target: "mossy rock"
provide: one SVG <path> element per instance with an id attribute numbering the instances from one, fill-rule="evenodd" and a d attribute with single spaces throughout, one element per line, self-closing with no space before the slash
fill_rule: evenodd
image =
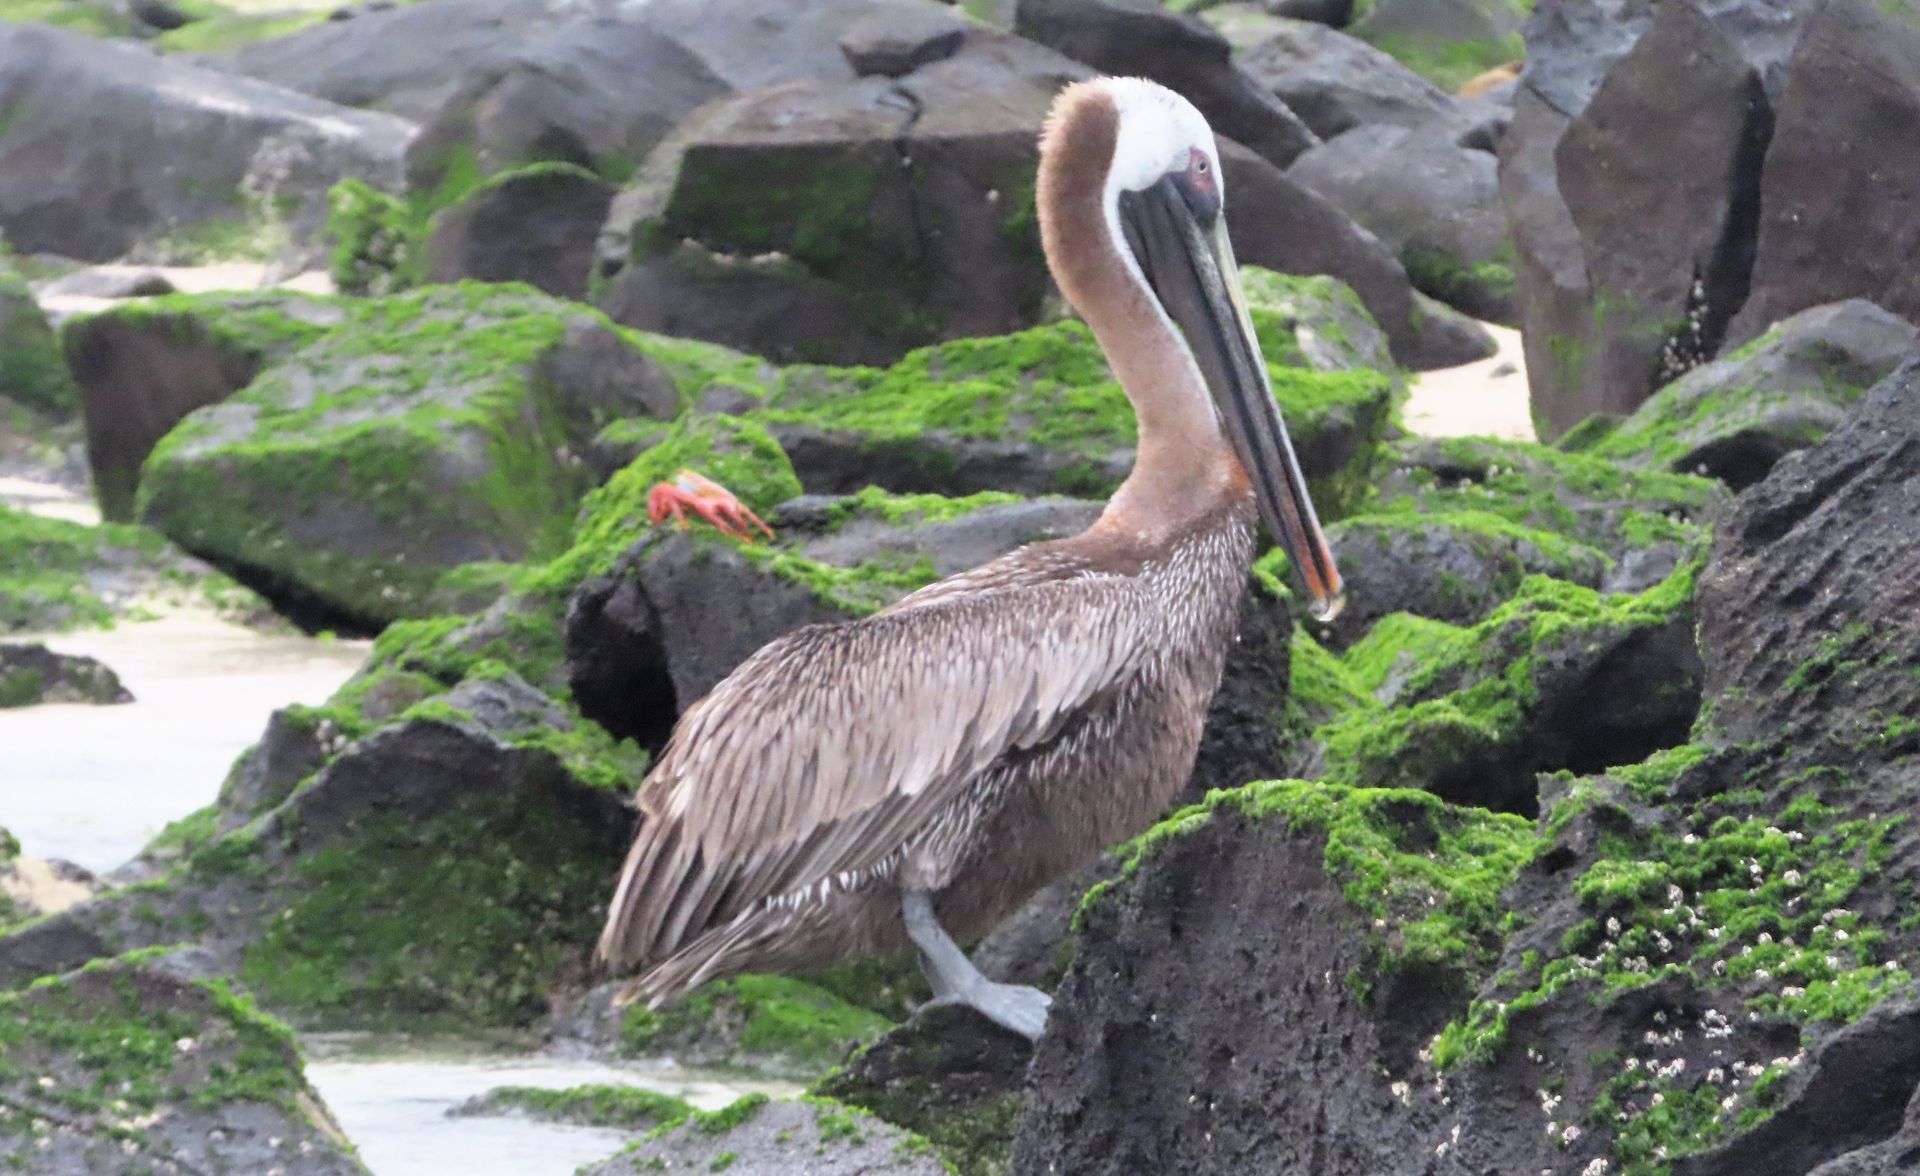
<path id="1" fill-rule="evenodd" d="M 716 1065 L 786 1078 L 814 1078 L 845 1059 L 855 1046 L 880 1036 L 893 1022 L 802 980 L 772 975 L 746 975 L 710 983 L 658 1010 L 630 1005 L 620 1021 L 620 1050 L 626 1054 L 645 1057 L 670 1056 L 685 1065 Z"/>
<path id="2" fill-rule="evenodd" d="M 1612 591 L 1637 591 L 1657 582 L 1682 563 L 1704 552 L 1712 524 L 1730 501 L 1725 489 L 1710 479 L 1653 471 L 1622 470 L 1616 462 L 1529 443 L 1473 438 L 1404 441 L 1389 449 L 1375 493 L 1364 506 L 1365 513 L 1417 517 L 1471 512 L 1497 518 L 1529 532 L 1543 532 L 1601 553 L 1609 562 L 1602 586 Z"/>
<path id="3" fill-rule="evenodd" d="M 223 984 L 176 980 L 150 952 L 99 963 L 17 993 L 0 993 L 0 1130 L 0 1166 L 46 1172 L 158 1172 L 173 1164 L 193 1171 L 261 1171 L 297 1161 L 299 1171 L 328 1176 L 366 1173 L 343 1134 L 303 1075 L 300 1051 L 291 1033 Z"/>
<path id="4" fill-rule="evenodd" d="M 568 1125 L 650 1130 L 677 1123 L 696 1113 L 684 1100 L 638 1086 L 597 1084 L 561 1089 L 518 1086 L 497 1087 L 463 1102 L 447 1113 L 455 1117 L 515 1117 Z"/>
<path id="5" fill-rule="evenodd" d="M 797 1172 L 883 1172 L 891 1176 L 945 1176 L 953 1170 L 942 1162 L 926 1140 L 872 1117 L 863 1111 L 822 1098 L 771 1100 L 765 1095 L 750 1095 L 721 1110 L 697 1113 L 681 1123 L 660 1128 L 607 1161 L 580 1169 L 582 1176 L 632 1176 L 661 1171 L 729 1172 L 737 1176 L 785 1176 Z"/>
<path id="6" fill-rule="evenodd" d="M 55 335 L 25 282 L 0 259 L 0 402 L 11 401 L 53 420 L 69 419 L 78 409 L 78 394 Z"/>
<path id="7" fill-rule="evenodd" d="M 1578 428 L 1560 439 L 1559 446 L 1636 469 L 1661 469 L 1719 478 L 1737 491 L 1762 478 L 1784 454 L 1816 443 L 1838 426 L 1867 389 L 1892 372 L 1920 335 L 1911 323 L 1859 299 L 1803 310 L 1728 356 L 1694 369 L 1666 386 L 1601 436 L 1583 435 Z"/>
<path id="8" fill-rule="evenodd" d="M 141 619 L 175 607 L 211 608 L 233 619 L 254 619 L 267 615 L 265 603 L 256 595 L 169 544 L 161 535 L 145 528 L 113 524 L 92 527 L 0 506 L 0 634 L 108 627 L 119 619 Z"/>
<path id="9" fill-rule="evenodd" d="M 494 662 L 416 702 L 384 722 L 365 716 L 376 685 L 363 680 L 324 710 L 304 713 L 320 734 L 325 763 L 252 822 L 222 833 L 217 813 L 162 836 L 176 842 L 168 872 L 0 939 L 0 987 L 19 984 L 112 947 L 193 942 L 210 970 L 235 974 L 266 1007 L 308 1026 L 423 1029 L 529 1025 L 545 1014 L 554 985 L 582 974 L 600 922 L 605 886 L 626 847 L 625 789 L 644 772 L 645 753 L 615 741 Z"/>
<path id="10" fill-rule="evenodd" d="M 929 1007 L 857 1053 L 843 1068 L 825 1077 L 812 1092 L 865 1110 L 887 1122 L 923 1136 L 959 1176 L 1001 1176 L 1009 1171 L 1011 1146 L 1021 1118 L 1026 1071 L 1033 1052 L 1031 1044 L 962 1006 Z"/>
<path id="11" fill-rule="evenodd" d="M 764 408 L 754 413 L 786 448 L 805 487 L 816 493 L 847 493 L 872 483 L 900 493 L 967 493 L 991 489 L 1104 497 L 1131 468 L 1136 427 L 1133 411 L 1088 329 L 1078 322 L 1061 322 L 999 337 L 958 340 L 915 351 L 888 369 L 790 366 Z M 1396 374 L 1372 369 L 1316 370 L 1277 362 L 1270 366 L 1275 394 L 1324 517 L 1336 517 L 1359 499 L 1399 392 Z M 1294 360 L 1304 356 L 1301 331 L 1317 351 L 1323 346 L 1305 317 L 1276 310 L 1262 315 L 1270 347 Z"/>
<path id="12" fill-rule="evenodd" d="M 190 415 L 155 448 L 142 473 L 138 509 L 143 519 L 297 608 L 357 629 L 431 612 L 435 585 L 448 569 L 476 561 L 519 562 L 565 551 L 585 475 L 572 455 L 570 428 L 591 435 L 606 418 L 590 401 L 619 386 L 607 374 L 653 366 L 637 337 L 614 330 L 595 314 L 523 288 L 468 283 L 347 305 L 349 320 L 263 370 L 242 392 Z M 576 374 L 563 357 L 574 347 L 595 347 L 594 360 Z"/>
<path id="13" fill-rule="evenodd" d="M 1692 598 L 1698 564 L 1689 564 L 1643 594 L 1610 596 L 1546 577 L 1529 577 L 1512 600 L 1470 630 L 1418 618 L 1386 618 L 1345 656 L 1347 682 L 1387 702 L 1348 708 L 1315 731 L 1329 781 L 1372 786 L 1424 787 L 1450 798 L 1512 811 L 1533 811 L 1536 772 L 1564 768 L 1591 770 L 1612 763 L 1631 763 L 1684 737 L 1698 710 L 1701 685 L 1700 657 L 1694 648 Z"/>

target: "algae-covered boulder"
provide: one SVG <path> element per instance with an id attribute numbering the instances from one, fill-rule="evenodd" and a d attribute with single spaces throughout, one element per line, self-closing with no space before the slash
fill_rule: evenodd
<path id="1" fill-rule="evenodd" d="M 654 382 L 655 364 L 592 312 L 519 287 L 465 284 L 345 305 L 349 320 L 264 368 L 241 392 L 191 414 L 154 449 L 142 472 L 137 506 L 142 519 L 290 606 L 353 628 L 372 628 L 398 617 L 430 613 L 430 592 L 447 569 L 478 561 L 518 561 L 563 551 L 574 510 L 587 479 L 572 451 L 613 415 L 647 409 L 618 402 L 628 375 L 642 389 Z M 593 362 L 571 362 L 586 347 Z"/>
<path id="2" fill-rule="evenodd" d="M 413 127 L 404 120 L 341 107 L 300 94 L 155 54 L 131 43 L 95 39 L 59 29 L 0 21 L 0 69 L 9 77 L 7 133 L 0 142 L 0 225 L 15 248 L 102 262 L 140 248 L 154 256 L 187 259 L 215 255 L 278 253 L 306 242 L 324 219 L 324 191 L 348 175 L 391 187 L 399 180 L 400 154 Z"/>
<path id="3" fill-rule="evenodd" d="M 324 765 L 242 827 L 221 834 L 216 813 L 173 835 L 184 842 L 182 860 L 155 880 L 120 889 L 0 940 L 0 987 L 75 966 L 106 947 L 194 942 L 201 971 L 236 976 L 265 1006 L 309 1025 L 526 1025 L 545 1012 L 555 984 L 583 973 L 609 878 L 628 837 L 621 792 L 645 762 L 500 664 L 480 662 L 450 690 L 432 676 L 450 671 L 445 627 L 420 626 L 394 634 L 369 670 L 326 708 L 305 712 L 327 751 Z"/>
<path id="4" fill-rule="evenodd" d="M 862 1109 L 887 1122 L 924 1137 L 959 1176 L 997 1176 L 1008 1171 L 1009 1152 L 1021 1113 L 1027 1068 L 1033 1054 L 1033 1045 L 965 1007 L 931 1006 L 851 1057 L 845 1066 L 815 1085 L 814 1093 Z"/>
<path id="5" fill-rule="evenodd" d="M 683 1120 L 694 1113 L 693 1108 L 683 1100 L 638 1086 L 597 1084 L 556 1090 L 542 1087 L 511 1086 L 497 1087 L 470 1098 L 446 1112 L 451 1117 L 517 1117 L 563 1124 L 648 1130 Z"/>
<path id="6" fill-rule="evenodd" d="M 587 295 L 595 243 L 616 188 L 587 169 L 568 163 L 541 163 L 514 169 L 488 179 L 433 217 L 426 247 L 425 276 L 434 283 L 467 280 L 524 282 L 557 297 L 579 299 Z"/>
<path id="7" fill-rule="evenodd" d="M 0 260 L 0 409 L 10 402 L 54 419 L 70 417 L 79 403 L 74 382 L 61 355 L 57 339 L 27 284 Z"/>
<path id="8" fill-rule="evenodd" d="M 744 975 L 709 983 L 656 1012 L 639 1005 L 629 1006 L 619 1020 L 617 1052 L 643 1058 L 671 1057 L 681 1065 L 716 1066 L 772 1077 L 806 1080 L 818 1077 L 845 1060 L 854 1048 L 881 1035 L 893 1025 L 889 1019 L 801 979 L 770 975 Z"/>
<path id="9" fill-rule="evenodd" d="M 1056 997 L 1014 1165 L 1071 1169 L 1146 1156 L 1181 1170 L 1211 1170 L 1250 1154 L 1358 1171 L 1782 1174 L 1874 1172 L 1912 1136 L 1901 1120 L 1917 1084 L 1912 964 L 1920 939 L 1903 902 L 1920 865 L 1905 825 L 1919 748 L 1920 632 L 1912 624 L 1920 546 L 1912 525 L 1920 424 L 1911 411 L 1920 365 L 1911 361 L 1864 397 L 1843 427 L 1821 444 L 1787 456 L 1724 517 L 1697 588 L 1704 700 L 1697 721 L 1637 762 L 1543 778 L 1537 823 L 1446 807 L 1423 793 L 1349 790 L 1326 783 L 1255 785 L 1167 822 L 1143 839 L 1132 872 L 1088 905 L 1074 967 Z M 1441 662 L 1411 631 L 1380 649 Z M 1632 690 L 1592 685 L 1577 700 L 1588 711 Z M 1121 1039 L 1139 1071 L 1112 1066 Z M 1417 680 L 1388 690 L 1398 707 Z M 1394 969 L 1396 954 L 1428 965 Z"/>
<path id="10" fill-rule="evenodd" d="M 1087 327 L 1064 321 L 1002 337 L 959 340 L 916 351 L 888 369 L 792 366 L 756 415 L 786 448 L 804 487 L 817 493 L 847 493 L 873 483 L 895 492 L 960 494 L 991 490 L 1105 496 L 1131 469 L 1136 428 L 1132 409 Z M 1323 514 L 1335 518 L 1362 494 L 1398 388 L 1388 371 L 1350 365 L 1368 352 L 1369 324 L 1343 333 L 1350 295 L 1329 281 L 1322 288 L 1299 290 L 1281 307 L 1263 308 L 1256 317 L 1280 406 Z M 1266 287 L 1287 281 L 1273 274 Z"/>
<path id="11" fill-rule="evenodd" d="M 1502 889 L 1529 855 L 1534 834 L 1523 819 L 1453 808 L 1424 793 L 1363 790 L 1284 780 L 1216 794 L 1206 805 L 1181 811 L 1141 841 L 1128 875 L 1087 899 L 1080 945 L 1033 1060 L 1028 1108 L 1012 1155 L 1014 1171 L 1225 1171 L 1258 1154 L 1262 1171 L 1404 1172 L 1434 1152 L 1425 1137 L 1427 1094 L 1391 1086 L 1425 1042 L 1466 999 L 1497 958 Z"/>
<path id="12" fill-rule="evenodd" d="M 170 974 L 163 961 L 128 956 L 90 966 L 17 993 L 0 994 L 0 1166 L 54 1176 L 114 1176 L 156 1172 L 279 1171 L 291 1176 L 363 1176 L 366 1170 L 302 1073 L 300 1050 L 290 1032 L 222 985 L 183 980 Z"/>
<path id="13" fill-rule="evenodd" d="M 67 363 L 79 385 L 94 494 L 107 520 L 132 521 L 140 468 L 156 443 L 193 410 L 221 401 L 248 384 L 266 364 L 278 361 L 346 320 L 346 309 L 334 301 L 286 292 L 157 297 L 68 320 L 60 332 Z"/>
<path id="14" fill-rule="evenodd" d="M 581 1169 L 582 1176 L 641 1176 L 645 1173 L 672 1170 L 731 1173 L 740 1176 L 937 1176 L 949 1172 L 927 1141 L 853 1108 L 824 1099 L 770 1100 L 764 1095 L 751 1095 L 722 1110 L 696 1114 L 680 1124 L 652 1134 L 612 1159 Z"/>
<path id="15" fill-rule="evenodd" d="M 109 667 L 92 657 L 57 653 L 38 643 L 0 642 L 0 709 L 48 703 L 76 703 L 111 704 L 131 702 L 134 698 L 121 684 L 118 677 Z"/>
<path id="16" fill-rule="evenodd" d="M 1659 468 L 1716 477 L 1738 490 L 1757 481 L 1786 453 L 1819 441 L 1843 421 L 1847 411 L 1867 389 L 1889 375 L 1920 334 L 1914 325 L 1861 299 L 1804 310 L 1778 323 L 1762 337 L 1719 360 L 1694 369 L 1661 390 L 1613 428 L 1580 450 L 1634 468 Z"/>
<path id="17" fill-rule="evenodd" d="M 209 608 L 234 618 L 251 619 L 267 614 L 263 600 L 205 564 L 186 555 L 150 529 L 112 524 L 92 527 L 0 506 L 0 633 L 37 632 L 111 626 L 116 619 L 140 617 L 175 606 Z"/>

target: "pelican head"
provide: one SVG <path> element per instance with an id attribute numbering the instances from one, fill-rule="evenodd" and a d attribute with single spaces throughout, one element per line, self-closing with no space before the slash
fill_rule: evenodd
<path id="1" fill-rule="evenodd" d="M 1343 604 L 1340 578 L 1273 396 L 1270 380 L 1242 291 L 1225 221 L 1225 188 L 1217 145 L 1204 117 L 1185 98 L 1153 82 L 1132 78 L 1101 78 L 1067 87 L 1056 100 L 1042 139 L 1037 202 L 1045 250 L 1055 280 L 1098 337 L 1139 416 L 1142 443 L 1135 476 L 1154 463 L 1162 485 L 1231 457 L 1236 479 L 1249 484 L 1259 512 L 1298 570 L 1316 616 L 1330 620 Z"/>

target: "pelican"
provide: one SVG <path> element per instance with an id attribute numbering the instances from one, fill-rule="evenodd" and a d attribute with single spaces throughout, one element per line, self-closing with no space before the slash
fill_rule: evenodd
<path id="1" fill-rule="evenodd" d="M 1138 417 L 1136 465 L 1090 528 L 1073 538 L 1034 544 L 925 588 L 864 619 L 798 629 L 766 645 L 685 713 L 635 798 L 642 817 L 596 952 L 608 968 L 639 973 L 615 999 L 661 1005 L 708 981 L 746 971 L 804 971 L 855 956 L 916 948 L 937 1002 L 963 1002 L 1004 1027 L 1037 1040 L 1050 1003 L 1037 989 L 988 981 L 956 943 L 984 935 L 1041 887 L 1151 824 L 1190 777 L 1206 711 L 1232 641 L 1261 517 L 1286 550 L 1318 614 L 1333 615 L 1342 585 L 1274 400 L 1227 238 L 1220 158 L 1209 125 L 1187 100 L 1145 79 L 1102 78 L 1070 85 L 1056 99 L 1041 136 L 1037 199 L 1045 254 L 1055 281 L 1095 334 Z"/>

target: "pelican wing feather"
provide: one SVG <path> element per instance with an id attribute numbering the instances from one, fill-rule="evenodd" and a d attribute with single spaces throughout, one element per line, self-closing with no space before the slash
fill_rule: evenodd
<path id="1" fill-rule="evenodd" d="M 1133 578 L 1077 568 L 1023 576 L 1001 561 L 923 589 L 881 613 L 849 623 L 803 627 L 764 646 L 686 713 L 637 796 L 643 820 L 619 881 L 599 952 L 614 967 L 651 966 L 762 902 L 853 879 L 885 864 L 1002 754 L 1044 744 L 1101 692 L 1123 680 L 1147 650 L 1126 614 Z"/>

